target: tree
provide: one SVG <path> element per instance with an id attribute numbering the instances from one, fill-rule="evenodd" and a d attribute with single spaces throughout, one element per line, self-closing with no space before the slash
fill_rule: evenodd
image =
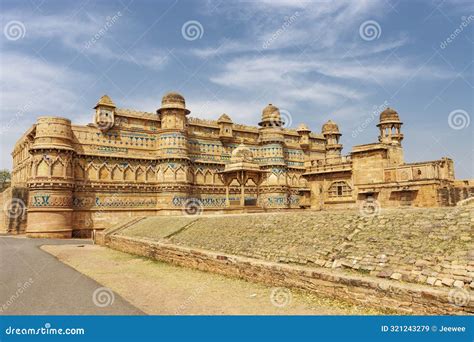
<path id="1" fill-rule="evenodd" d="M 3 169 L 1 170 L 0 171 L 0 187 L 3 188 L 4 188 L 5 184 L 10 182 L 11 180 L 11 174 L 9 170 L 7 169 Z"/>

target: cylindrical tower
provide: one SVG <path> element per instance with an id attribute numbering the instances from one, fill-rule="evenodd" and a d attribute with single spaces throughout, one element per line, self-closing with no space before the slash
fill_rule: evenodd
<path id="1" fill-rule="evenodd" d="M 336 164 L 341 162 L 341 153 L 343 146 L 339 142 L 341 134 L 337 124 L 331 120 L 328 120 L 322 127 L 322 133 L 326 140 L 326 163 L 331 164 Z"/>
<path id="2" fill-rule="evenodd" d="M 34 142 L 30 149 L 32 156 L 33 163 L 30 177 L 28 181 L 29 194 L 27 227 L 26 232 L 28 237 L 70 238 L 72 234 L 72 192 L 74 185 L 73 165 L 74 151 L 72 143 L 72 132 L 70 120 L 56 117 L 39 117 L 37 122 Z"/>
<path id="3" fill-rule="evenodd" d="M 261 168 L 268 171 L 267 176 L 261 187 L 260 205 L 264 207 L 275 207 L 284 208 L 289 206 L 288 170 L 284 155 L 284 149 L 285 145 L 283 127 L 284 123 L 281 117 L 280 110 L 275 106 L 270 104 L 262 110 L 262 119 L 258 126 L 262 126 L 259 130 L 259 142 L 261 146 L 260 151 Z"/>
<path id="4" fill-rule="evenodd" d="M 400 120 L 398 113 L 392 108 L 386 108 L 380 115 L 380 120 L 377 126 L 380 130 L 379 141 L 383 143 L 392 144 L 396 144 L 400 145 L 403 139 L 403 135 L 401 132 L 401 127 L 403 124 Z"/>
<path id="5" fill-rule="evenodd" d="M 378 126 L 380 131 L 379 138 L 379 142 L 385 144 L 389 145 L 387 152 L 387 158 L 389 165 L 399 165 L 404 162 L 403 149 L 401 145 L 401 140 L 402 142 L 404 136 L 401 132 L 401 127 L 403 123 L 401 122 L 398 114 L 395 110 L 391 108 L 386 108 L 380 115 Z"/>
<path id="6" fill-rule="evenodd" d="M 188 143 L 187 126 L 187 116 L 190 112 L 185 105 L 185 99 L 181 94 L 174 92 L 170 92 L 163 96 L 161 104 L 161 108 L 157 110 L 161 120 L 161 127 L 158 133 L 158 146 L 157 157 L 159 165 L 159 174 L 158 178 L 159 186 L 162 190 L 158 195 L 158 202 L 165 206 L 181 206 L 183 200 L 189 196 L 192 184 L 189 169 Z"/>

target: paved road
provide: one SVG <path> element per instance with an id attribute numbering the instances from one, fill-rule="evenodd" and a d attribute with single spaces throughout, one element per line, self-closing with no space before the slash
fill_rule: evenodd
<path id="1" fill-rule="evenodd" d="M 103 286 L 102 285 L 64 264 L 51 255 L 43 251 L 39 247 L 45 244 L 91 244 L 89 240 L 30 239 L 19 237 L 0 236 L 0 315 L 118 315 L 135 315 L 144 313 L 123 299 L 118 294 L 104 291 L 96 293 L 96 301 L 99 305 L 94 304 L 93 296 L 95 291 Z"/>

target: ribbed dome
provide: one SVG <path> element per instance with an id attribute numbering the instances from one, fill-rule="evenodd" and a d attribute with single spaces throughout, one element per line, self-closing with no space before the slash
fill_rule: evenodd
<path id="1" fill-rule="evenodd" d="M 283 125 L 283 123 L 279 109 L 279 108 L 271 104 L 268 104 L 262 111 L 262 119 L 260 123 L 259 124 L 261 127 L 264 123 L 268 123 L 272 126 L 277 126 L 279 127 Z"/>
<path id="2" fill-rule="evenodd" d="M 385 121 L 400 121 L 400 119 L 398 113 L 393 109 L 389 107 L 380 113 L 380 122 Z"/>
<path id="3" fill-rule="evenodd" d="M 331 120 L 328 120 L 322 127 L 322 133 L 325 134 L 339 134 L 339 129 L 337 124 Z"/>
<path id="4" fill-rule="evenodd" d="M 180 94 L 176 92 L 169 92 L 163 96 L 161 103 L 161 108 L 157 111 L 159 112 L 163 109 L 184 109 L 186 112 L 187 115 L 189 113 L 189 109 L 188 111 L 185 106 L 185 101 L 184 97 Z"/>

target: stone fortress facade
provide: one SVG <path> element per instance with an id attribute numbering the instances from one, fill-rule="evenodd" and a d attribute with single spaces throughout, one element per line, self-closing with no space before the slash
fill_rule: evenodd
<path id="1" fill-rule="evenodd" d="M 18 140 L 13 152 L 12 185 L 8 193 L 3 193 L 3 201 L 18 197 L 27 208 L 22 216 L 3 220 L 5 230 L 10 232 L 26 230 L 27 235 L 33 237 L 88 237 L 95 230 L 101 230 L 132 216 L 191 213 L 203 210 L 207 213 L 224 213 L 306 208 L 321 209 L 358 207 L 368 202 L 383 207 L 411 206 L 420 207 L 448 206 L 473 195 L 473 181 L 455 181 L 452 159 L 446 158 L 429 162 L 405 163 L 403 157 L 401 121 L 397 112 L 388 108 L 380 114 L 378 143 L 354 146 L 350 155 L 341 156 L 340 130 L 332 120 L 323 124 L 321 133 L 312 132 L 304 123 L 296 129 L 286 128 L 278 108 L 270 104 L 263 109 L 259 127 L 237 124 L 225 113 L 216 120 L 204 120 L 190 117 L 182 95 L 172 92 L 163 96 L 161 106 L 156 113 L 141 112 L 118 108 L 106 94 L 96 104 L 93 123 L 86 125 L 73 125 L 69 119 L 57 117 L 42 117 Z"/>

